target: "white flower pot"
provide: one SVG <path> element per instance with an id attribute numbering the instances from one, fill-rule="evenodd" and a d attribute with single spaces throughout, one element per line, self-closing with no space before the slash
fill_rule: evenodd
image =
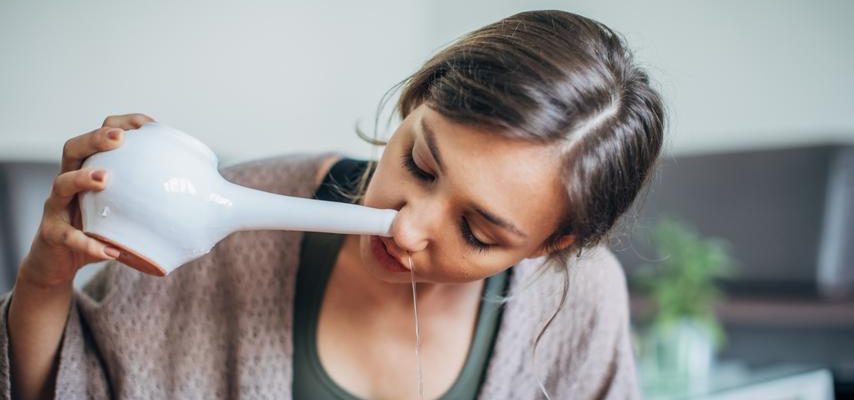
<path id="1" fill-rule="evenodd" d="M 689 318 L 683 318 L 666 325 L 657 326 L 652 329 L 649 339 L 651 363 L 650 367 L 654 369 L 651 373 L 654 385 L 669 391 L 687 393 L 704 390 L 708 386 L 715 358 L 715 348 L 713 332 L 701 321 Z"/>

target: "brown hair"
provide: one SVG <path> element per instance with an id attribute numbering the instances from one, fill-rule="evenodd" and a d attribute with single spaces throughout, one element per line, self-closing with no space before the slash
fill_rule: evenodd
<path id="1" fill-rule="evenodd" d="M 647 185 L 661 150 L 665 123 L 664 108 L 659 94 L 651 87 L 647 73 L 635 64 L 631 53 L 620 35 L 601 23 L 569 12 L 554 10 L 521 12 L 464 35 L 429 59 L 419 70 L 390 89 L 380 102 L 376 120 L 391 91 L 405 84 L 395 108 L 402 121 L 415 108 L 425 102 L 433 109 L 452 121 L 490 130 L 496 134 L 518 139 L 557 146 L 561 153 L 561 173 L 569 203 L 568 212 L 561 220 L 558 229 L 542 244 L 550 251 L 545 262 L 563 270 L 565 276 L 563 297 L 558 308 L 539 333 L 534 344 L 534 357 L 539 339 L 565 302 L 568 288 L 567 260 L 602 241 Z M 556 249 L 559 238 L 568 234 L 575 235 L 575 241 L 565 249 Z M 357 134 L 372 145 L 383 145 L 387 143 L 368 137 L 357 128 Z M 356 196 L 363 195 L 367 185 L 368 168 L 357 190 Z"/>

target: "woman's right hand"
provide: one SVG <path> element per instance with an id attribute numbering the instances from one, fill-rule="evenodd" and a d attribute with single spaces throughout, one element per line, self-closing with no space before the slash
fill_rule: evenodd
<path id="1" fill-rule="evenodd" d="M 140 128 L 145 123 L 155 121 L 145 114 L 129 114 L 107 117 L 101 128 L 69 139 L 63 147 L 60 171 L 54 181 L 51 192 L 44 204 L 43 217 L 29 252 L 24 259 L 19 271 L 19 277 L 37 286 L 46 287 L 71 284 L 78 270 L 87 264 L 116 258 L 118 250 L 82 232 L 82 220 L 77 198 L 78 193 L 86 191 L 100 191 L 104 189 L 109 178 L 103 169 L 80 168 L 86 158 L 96 153 L 115 149 L 121 145 L 124 131 Z"/>

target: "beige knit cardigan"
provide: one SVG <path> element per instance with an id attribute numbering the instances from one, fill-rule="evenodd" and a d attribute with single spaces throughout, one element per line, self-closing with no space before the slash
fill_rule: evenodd
<path id="1" fill-rule="evenodd" d="M 112 260 L 79 290 L 75 290 L 61 345 L 56 391 L 57 399 L 99 398 L 140 399 L 211 399 L 216 398 L 291 399 L 293 305 L 302 231 L 239 231 L 223 239 L 207 254 L 182 266 L 165 278 L 146 275 Z M 543 259 L 526 259 L 515 266 L 509 288 L 516 299 L 507 302 L 479 399 L 544 399 L 535 374 L 540 377 L 552 399 L 621 399 L 640 398 L 630 340 L 626 279 L 617 260 L 606 247 L 586 251 L 579 259 L 570 261 L 571 275 L 568 301 L 541 339 L 535 366 L 531 360 L 532 339 L 558 304 L 563 282 L 561 273 L 548 272 L 523 289 Z M 248 187 L 290 196 L 313 197 L 321 162 L 332 155 L 347 156 L 337 152 L 287 154 L 223 167 L 220 172 L 227 180 Z M 13 290 L 0 297 L 0 397 L 10 398 L 10 367 L 7 313 Z"/>

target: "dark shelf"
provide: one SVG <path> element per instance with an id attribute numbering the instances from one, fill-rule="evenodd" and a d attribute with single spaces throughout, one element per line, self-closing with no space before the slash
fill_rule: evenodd
<path id="1" fill-rule="evenodd" d="M 717 314 L 722 323 L 727 324 L 791 327 L 828 328 L 849 328 L 854 329 L 854 300 L 834 301 L 819 299 L 797 298 L 789 299 L 778 297 L 730 297 L 721 302 L 716 308 Z M 654 304 L 646 297 L 633 293 L 630 297 L 630 304 L 632 319 L 637 322 L 643 322 L 648 321 L 654 311 Z"/>

